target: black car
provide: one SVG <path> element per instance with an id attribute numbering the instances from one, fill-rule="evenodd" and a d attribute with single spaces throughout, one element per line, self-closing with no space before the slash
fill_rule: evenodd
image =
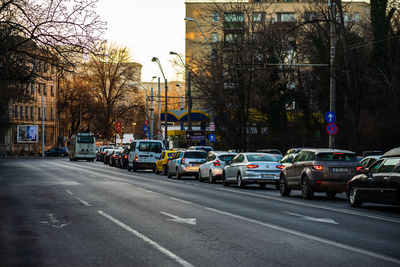
<path id="1" fill-rule="evenodd" d="M 130 149 L 128 148 L 124 148 L 121 153 L 121 154 L 118 155 L 116 161 L 116 166 L 124 169 L 128 167 L 128 161 Z"/>
<path id="2" fill-rule="evenodd" d="M 365 173 L 354 176 L 347 184 L 347 193 L 350 205 L 354 207 L 360 207 L 363 202 L 379 203 L 383 204 L 400 205 L 400 147 L 391 150 L 386 153 L 366 170 Z"/>
<path id="3" fill-rule="evenodd" d="M 46 157 L 51 156 L 60 156 L 64 157 L 68 156 L 68 152 L 67 148 L 63 147 L 58 147 L 56 148 L 52 148 L 49 150 L 45 151 L 45 155 Z"/>

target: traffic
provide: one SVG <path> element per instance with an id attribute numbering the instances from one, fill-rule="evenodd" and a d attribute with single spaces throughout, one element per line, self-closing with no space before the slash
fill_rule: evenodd
<path id="1" fill-rule="evenodd" d="M 336 194 L 346 193 L 350 207 L 360 207 L 364 203 L 376 203 L 392 205 L 400 205 L 400 148 L 395 148 L 385 153 L 377 152 L 366 152 L 364 157 L 348 150 L 331 149 L 297 148 L 289 149 L 284 156 L 277 149 L 271 150 L 265 149 L 254 152 L 215 151 L 210 147 L 203 147 L 175 148 L 166 150 L 162 142 L 157 140 L 136 140 L 128 146 L 114 146 L 106 145 L 97 148 L 96 160 L 112 166 L 135 172 L 139 170 L 150 170 L 156 174 L 165 176 L 170 179 L 174 178 L 181 179 L 188 177 L 203 182 L 207 181 L 211 183 L 221 182 L 225 186 L 236 186 L 242 190 L 250 185 L 257 185 L 262 189 L 269 185 L 280 192 L 281 197 L 288 197 L 293 190 L 300 190 L 302 199 L 312 199 L 315 193 L 325 193 L 327 198 L 331 199 L 335 198 Z"/>

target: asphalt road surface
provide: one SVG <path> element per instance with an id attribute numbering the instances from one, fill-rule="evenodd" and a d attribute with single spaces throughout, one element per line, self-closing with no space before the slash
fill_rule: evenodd
<path id="1" fill-rule="evenodd" d="M 400 266 L 400 208 L 374 204 L 366 205 L 358 209 L 349 207 L 345 195 L 341 194 L 334 199 L 327 199 L 324 194 L 317 194 L 313 200 L 302 200 L 299 191 L 293 191 L 292 197 L 280 197 L 279 192 L 272 186 L 262 189 L 255 185 L 240 189 L 235 186 L 223 187 L 221 183 L 212 184 L 199 182 L 192 177 L 185 177 L 180 180 L 154 174 L 150 171 L 134 172 L 107 166 L 100 162 L 72 162 L 64 159 L 52 159 L 0 160 L 0 266 L 208 266 Z"/>

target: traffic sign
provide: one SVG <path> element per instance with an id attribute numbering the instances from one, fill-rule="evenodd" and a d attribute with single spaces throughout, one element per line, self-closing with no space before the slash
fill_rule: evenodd
<path id="1" fill-rule="evenodd" d="M 146 131 L 144 132 L 149 131 L 149 128 L 146 124 L 143 128 L 143 131 Z"/>
<path id="2" fill-rule="evenodd" d="M 208 139 L 210 142 L 214 142 L 216 140 L 216 136 L 214 134 L 210 134 L 209 136 L 208 134 Z"/>
<path id="3" fill-rule="evenodd" d="M 214 122 L 210 122 L 209 125 L 209 131 L 215 131 L 215 123 Z"/>
<path id="4" fill-rule="evenodd" d="M 122 131 L 122 126 L 121 122 L 116 122 L 116 132 L 119 133 Z"/>
<path id="5" fill-rule="evenodd" d="M 146 136 L 149 137 L 150 137 L 150 132 L 146 132 Z"/>
<path id="6" fill-rule="evenodd" d="M 325 116 L 325 121 L 328 123 L 334 123 L 336 120 L 336 114 L 334 112 L 330 111 L 326 113 Z"/>
<path id="7" fill-rule="evenodd" d="M 159 129 L 158 132 L 160 135 L 163 134 L 163 130 L 161 129 Z"/>
<path id="8" fill-rule="evenodd" d="M 337 134 L 338 130 L 338 126 L 334 123 L 329 123 L 331 124 L 328 124 L 326 128 L 326 132 L 330 135 L 334 135 Z"/>
<path id="9" fill-rule="evenodd" d="M 145 126 L 147 126 L 149 122 L 148 120 L 145 120 L 144 123 Z"/>

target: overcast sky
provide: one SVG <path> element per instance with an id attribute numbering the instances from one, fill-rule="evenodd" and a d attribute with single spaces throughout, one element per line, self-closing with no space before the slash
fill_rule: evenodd
<path id="1" fill-rule="evenodd" d="M 168 54 L 171 50 L 184 55 L 185 49 L 185 7 L 184 0 L 99 0 L 97 13 L 101 16 L 102 20 L 107 22 L 107 32 L 105 37 L 109 40 L 130 48 L 133 60 L 143 65 L 142 70 L 142 81 L 150 81 L 153 76 L 158 76 L 162 77 L 159 69 L 157 63 L 151 61 L 152 57 L 158 57 L 160 61 L 167 79 L 172 81 L 178 79 L 176 72 L 172 65 L 173 56 Z"/>

